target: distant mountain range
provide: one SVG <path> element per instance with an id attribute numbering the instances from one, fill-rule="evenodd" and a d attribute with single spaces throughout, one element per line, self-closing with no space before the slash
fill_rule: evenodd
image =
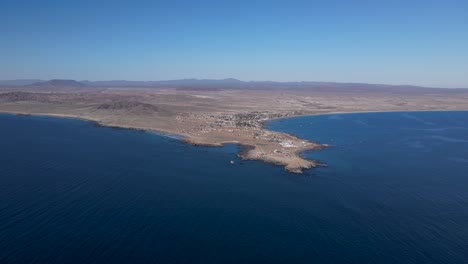
<path id="1" fill-rule="evenodd" d="M 30 86 L 51 87 L 82 87 L 87 85 L 83 82 L 79 82 L 74 80 L 54 79 L 46 81 L 38 79 L 21 79 L 19 80 L 0 80 L 0 85 L 5 86 Z"/>
<path id="2" fill-rule="evenodd" d="M 359 90 L 365 91 L 370 89 L 375 90 L 389 91 L 402 90 L 408 91 L 426 89 L 438 89 L 408 85 L 391 85 L 379 84 L 357 83 L 318 82 L 285 82 L 263 81 L 243 81 L 231 78 L 229 79 L 214 80 L 212 79 L 187 79 L 159 81 L 130 81 L 122 80 L 100 81 L 82 81 L 55 79 L 46 81 L 33 79 L 27 80 L 10 80 L 0 81 L 0 85 L 5 86 L 26 86 L 49 87 L 117 87 L 164 88 L 193 89 L 202 90 L 229 89 L 311 89 L 323 91 L 350 90 L 356 91 Z"/>
<path id="3" fill-rule="evenodd" d="M 18 80 L 0 80 L 0 85 L 7 86 L 20 86 L 29 85 L 34 83 L 43 82 L 42 80 L 38 79 L 22 79 Z"/>
<path id="4" fill-rule="evenodd" d="M 31 86 L 52 87 L 81 87 L 88 86 L 84 83 L 73 80 L 53 79 L 54 80 L 45 81 L 41 81 L 30 84 L 28 85 Z"/>

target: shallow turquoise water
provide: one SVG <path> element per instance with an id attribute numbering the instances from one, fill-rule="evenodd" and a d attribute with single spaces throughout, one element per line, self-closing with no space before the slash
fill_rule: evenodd
<path id="1" fill-rule="evenodd" d="M 268 124 L 272 128 L 335 146 L 323 151 L 306 153 L 306 157 L 324 160 L 329 166 L 297 175 L 285 172 L 283 168 L 254 161 L 240 161 L 237 157 L 238 147 L 232 144 L 222 148 L 194 147 L 173 139 L 146 132 L 97 127 L 92 123 L 75 120 L 44 117 L 0 115 L 0 263 L 82 263 L 86 262 L 181 263 L 467 263 L 468 252 L 468 112 L 413 112 L 333 115 L 295 118 L 275 121 Z"/>

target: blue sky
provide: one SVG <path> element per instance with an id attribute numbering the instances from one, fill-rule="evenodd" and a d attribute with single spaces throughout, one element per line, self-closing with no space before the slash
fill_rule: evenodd
<path id="1" fill-rule="evenodd" d="M 100 80 L 118 79 L 137 80 L 154 80 L 188 78 L 236 78 L 244 80 L 367 82 L 372 83 L 405 84 L 445 87 L 468 87 L 468 0 L 424 1 L 377 1 L 293 1 L 220 1 L 210 0 L 188 1 L 20 1 L 0 1 L 0 79 L 57 78 Z"/>

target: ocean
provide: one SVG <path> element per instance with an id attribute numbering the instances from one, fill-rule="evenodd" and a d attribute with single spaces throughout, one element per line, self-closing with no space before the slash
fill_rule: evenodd
<path id="1" fill-rule="evenodd" d="M 468 263 L 468 112 L 393 112 L 387 113 L 338 114 L 290 118 L 268 122 L 269 128 L 332 145 L 329 149 L 304 153 L 307 158 L 323 161 L 329 166 L 308 171 L 299 175 L 286 172 L 282 167 L 255 161 L 242 161 L 237 157 L 240 147 L 236 145 L 221 147 L 199 147 L 186 144 L 179 140 L 149 132 L 101 127 L 89 122 L 74 119 L 0 114 L 0 263 Z"/>

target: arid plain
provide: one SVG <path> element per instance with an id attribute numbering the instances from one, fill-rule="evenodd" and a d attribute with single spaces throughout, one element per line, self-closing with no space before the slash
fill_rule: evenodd
<path id="1" fill-rule="evenodd" d="M 247 147 L 239 154 L 242 159 L 260 160 L 284 166 L 289 171 L 299 173 L 306 169 L 322 165 L 317 162 L 303 158 L 300 153 L 309 150 L 317 150 L 327 147 L 326 142 L 313 142 L 299 138 L 293 135 L 268 130 L 263 123 L 268 120 L 303 115 L 350 112 L 427 110 L 468 110 L 468 89 L 444 89 L 357 84 L 347 85 L 321 83 L 295 85 L 289 84 L 250 83 L 231 85 L 212 83 L 206 87 L 199 83 L 195 85 L 183 84 L 159 84 L 154 86 L 122 85 L 86 85 L 73 81 L 54 80 L 36 85 L 4 85 L 0 87 L 0 112 L 71 117 L 94 121 L 101 125 L 155 131 L 180 136 L 189 143 L 197 145 L 210 145 L 217 146 L 227 143 L 236 143 Z"/>

